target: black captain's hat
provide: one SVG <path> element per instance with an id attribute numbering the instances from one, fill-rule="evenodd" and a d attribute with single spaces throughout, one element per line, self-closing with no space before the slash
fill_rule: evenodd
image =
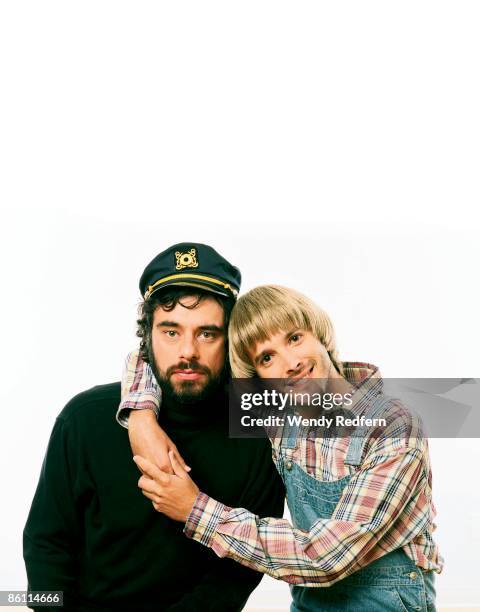
<path id="1" fill-rule="evenodd" d="M 144 300 L 148 299 L 157 291 L 171 285 L 192 286 L 213 292 L 229 298 L 236 299 L 240 288 L 241 276 L 240 270 L 225 259 L 210 246 L 198 243 L 179 243 L 170 247 L 156 256 L 146 267 L 140 279 L 139 287 Z"/>

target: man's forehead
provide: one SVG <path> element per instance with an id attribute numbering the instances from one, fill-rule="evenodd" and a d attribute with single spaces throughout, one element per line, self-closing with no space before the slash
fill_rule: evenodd
<path id="1" fill-rule="evenodd" d="M 213 325 L 222 326 L 224 321 L 224 312 L 222 307 L 216 299 L 208 296 L 200 300 L 195 296 L 183 296 L 172 309 L 165 308 L 160 304 L 156 309 L 154 315 L 154 322 L 157 323 L 163 320 L 174 321 L 180 324 L 205 325 Z"/>

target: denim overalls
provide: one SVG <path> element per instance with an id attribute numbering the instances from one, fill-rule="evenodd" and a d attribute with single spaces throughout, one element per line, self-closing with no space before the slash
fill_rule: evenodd
<path id="1" fill-rule="evenodd" d="M 435 594 L 432 571 L 424 572 L 400 548 L 380 558 L 349 576 L 328 587 L 311 587 L 291 586 L 292 599 L 291 612 L 312 612 L 316 611 L 339 612 L 415 612 L 435 612 Z M 308 532 L 316 520 L 330 518 L 351 476 L 346 476 L 336 481 L 320 481 L 311 476 L 290 459 L 286 450 L 296 448 L 298 427 L 286 425 L 277 457 L 278 469 L 286 487 L 289 510 L 295 527 Z M 368 433 L 366 429 L 358 428 L 350 438 L 345 464 L 353 466 L 361 466 L 362 456 Z M 373 402 L 366 416 L 373 418 L 384 410 L 389 400 L 383 397 Z"/>

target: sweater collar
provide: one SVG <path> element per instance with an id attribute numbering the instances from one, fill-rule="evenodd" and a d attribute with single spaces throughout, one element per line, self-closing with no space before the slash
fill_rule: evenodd
<path id="1" fill-rule="evenodd" d="M 160 412 L 160 420 L 161 424 L 186 427 L 201 428 L 228 418 L 228 401 L 225 388 L 222 387 L 210 396 L 201 401 L 192 403 L 178 403 L 169 398 L 164 395 L 162 399 L 162 406 Z"/>

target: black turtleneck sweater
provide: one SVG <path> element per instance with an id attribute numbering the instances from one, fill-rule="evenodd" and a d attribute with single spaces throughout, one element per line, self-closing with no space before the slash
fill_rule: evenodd
<path id="1" fill-rule="evenodd" d="M 115 383 L 96 387 L 77 396 L 68 403 L 55 422 L 35 495 L 24 532 L 24 554 L 30 590 L 63 590 L 65 600 L 64 611 L 116 610 L 135 611 L 228 611 L 242 609 L 249 595 L 261 580 L 261 575 L 228 559 L 219 559 L 211 550 L 183 535 L 183 523 L 173 521 L 154 510 L 150 501 L 143 496 L 137 486 L 140 474 L 133 461 L 127 431 L 116 423 L 115 415 L 120 399 L 120 384 Z M 229 439 L 228 434 L 228 410 L 224 392 L 204 403 L 188 406 L 162 405 L 160 422 L 192 469 L 191 475 L 201 490 L 232 507 L 244 507 L 262 516 L 282 517 L 284 494 L 283 485 L 273 465 L 269 442 L 262 439 Z"/>

